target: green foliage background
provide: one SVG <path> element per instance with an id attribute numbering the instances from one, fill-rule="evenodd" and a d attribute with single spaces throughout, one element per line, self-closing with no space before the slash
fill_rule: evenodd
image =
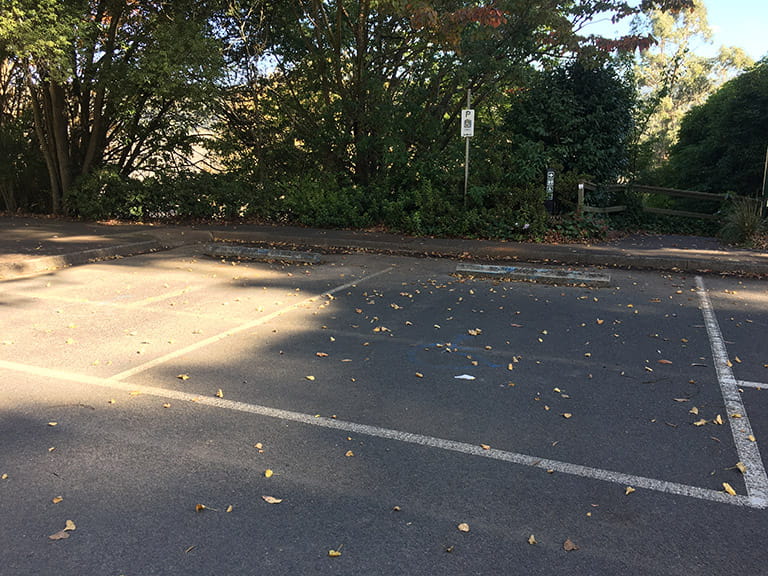
<path id="1" fill-rule="evenodd" d="M 385 228 L 415 234 L 539 239 L 551 231 L 570 237 L 604 234 L 605 220 L 573 218 L 578 181 L 586 179 L 607 183 L 641 181 L 720 192 L 755 194 L 760 142 L 768 115 L 763 63 L 728 83 L 704 104 L 707 95 L 740 66 L 743 54 L 727 49 L 716 59 L 693 58 L 685 49 L 694 37 L 707 34 L 706 11 L 691 0 L 656 0 L 633 7 L 619 0 L 499 0 L 489 3 L 463 1 L 335 0 L 275 3 L 267 0 L 168 0 L 164 1 L 4 0 L 0 22 L 0 208 L 54 212 L 95 219 L 256 219 L 325 227 Z M 646 29 L 660 40 L 658 47 L 638 56 L 632 50 L 649 42 L 642 34 L 612 42 L 582 34 L 581 25 L 598 16 L 647 17 Z M 464 142 L 459 136 L 459 118 L 469 90 L 476 113 L 476 135 L 472 140 L 469 188 L 464 190 Z M 594 203 L 629 202 L 634 208 L 613 225 L 649 226 L 634 198 L 593 197 Z M 555 169 L 558 218 L 553 221 L 544 209 L 545 173 Z M 698 104 L 682 120 L 680 111 Z"/>

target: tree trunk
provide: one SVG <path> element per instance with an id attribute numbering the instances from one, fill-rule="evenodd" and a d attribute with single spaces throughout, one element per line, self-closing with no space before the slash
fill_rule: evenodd
<path id="1" fill-rule="evenodd" d="M 28 86 L 33 114 L 35 131 L 42 156 L 45 162 L 49 177 L 51 204 L 51 212 L 58 215 L 61 211 L 61 207 L 62 190 L 58 175 L 58 170 L 56 164 L 56 158 L 49 139 L 49 133 L 46 126 L 46 115 L 40 101 L 40 96 L 34 83 L 29 79 Z"/>

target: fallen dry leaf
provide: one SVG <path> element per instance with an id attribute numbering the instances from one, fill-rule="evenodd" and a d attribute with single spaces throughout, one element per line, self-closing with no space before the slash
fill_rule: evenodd
<path id="1" fill-rule="evenodd" d="M 267 478 L 271 478 L 273 475 L 273 470 L 271 469 L 266 469 L 264 473 L 264 477 Z"/>
<path id="2" fill-rule="evenodd" d="M 566 419 L 570 419 L 572 416 L 572 414 L 570 413 L 563 413 L 562 416 Z"/>
<path id="3" fill-rule="evenodd" d="M 328 357 L 328 354 L 323 352 L 316 352 L 316 356 L 319 357 Z"/>
<path id="4" fill-rule="evenodd" d="M 743 462 L 740 461 L 735 464 L 735 468 L 739 470 L 742 474 L 746 474 L 747 469 Z"/>
<path id="5" fill-rule="evenodd" d="M 231 513 L 233 510 L 233 505 L 229 504 L 226 510 L 227 513 Z"/>
<path id="6" fill-rule="evenodd" d="M 425 376 L 421 373 L 416 371 L 415 376 L 419 378 L 423 378 Z"/>
<path id="7" fill-rule="evenodd" d="M 73 531 L 77 528 L 74 522 L 70 520 L 66 520 L 64 528 L 58 532 L 54 534 L 49 536 L 49 539 L 53 540 L 57 540 L 66 539 L 70 536 L 68 532 Z"/>
<path id="8" fill-rule="evenodd" d="M 215 396 L 219 398 L 223 398 L 224 397 L 224 393 L 223 393 L 222 389 L 218 389 L 215 395 Z"/>
<path id="9" fill-rule="evenodd" d="M 469 526 L 467 523 L 459 523 L 457 527 L 458 530 L 464 532 L 468 532 L 470 531 L 470 527 Z"/>
<path id="10" fill-rule="evenodd" d="M 756 442 L 756 439 L 754 435 L 750 435 L 747 437 L 749 441 L 754 442 Z"/>
<path id="11" fill-rule="evenodd" d="M 528 543 L 531 545 L 536 545 L 537 543 L 537 542 L 534 535 L 532 534 L 531 534 L 528 539 Z"/>
<path id="12" fill-rule="evenodd" d="M 270 496 L 262 496 L 261 498 L 266 502 L 270 504 L 278 504 L 282 502 L 284 500 Z"/>
<path id="13" fill-rule="evenodd" d="M 339 557 L 343 554 L 342 553 L 340 549 L 341 548 L 340 546 L 338 550 L 334 550 L 332 549 L 328 551 L 328 556 L 331 557 Z"/>
<path id="14" fill-rule="evenodd" d="M 52 503 L 57 504 L 63 501 L 63 497 L 59 496 L 52 498 Z"/>
<path id="15" fill-rule="evenodd" d="M 719 413 L 713 421 L 715 423 L 719 425 L 723 425 L 723 420 L 720 414 Z"/>
<path id="16" fill-rule="evenodd" d="M 347 457 L 353 457 L 354 455 L 353 451 L 351 450 L 350 450 L 345 453 L 346 458 Z"/>
<path id="17" fill-rule="evenodd" d="M 311 375 L 308 375 L 304 378 L 309 381 L 315 381 L 315 376 Z"/>
<path id="18" fill-rule="evenodd" d="M 723 481 L 722 485 L 724 489 L 724 491 L 730 495 L 734 496 L 738 494 L 736 492 L 733 488 L 729 483 Z"/>
<path id="19" fill-rule="evenodd" d="M 566 551 L 574 551 L 579 550 L 579 546 L 577 545 L 569 539 L 565 539 L 567 540 L 563 543 L 563 549 Z"/>
<path id="20" fill-rule="evenodd" d="M 670 365 L 674 363 L 673 362 L 665 359 L 662 359 L 658 360 L 659 365 L 660 364 Z"/>
<path id="21" fill-rule="evenodd" d="M 707 420 L 703 419 L 702 419 L 693 423 L 694 426 L 702 426 L 706 424 L 707 424 Z"/>
<path id="22" fill-rule="evenodd" d="M 625 495 L 628 495 L 636 491 L 636 489 L 630 486 L 627 486 L 625 489 Z"/>
<path id="23" fill-rule="evenodd" d="M 484 450 L 489 450 L 491 449 L 490 445 L 484 444 L 480 444 L 480 447 Z"/>
<path id="24" fill-rule="evenodd" d="M 189 379 L 191 377 L 187 374 L 179 374 L 178 376 L 177 374 L 177 379 L 179 379 L 185 381 Z"/>
<path id="25" fill-rule="evenodd" d="M 695 406 L 690 409 L 692 410 L 689 410 L 689 413 L 696 415 L 700 414 L 699 413 L 699 409 Z"/>
<path id="26" fill-rule="evenodd" d="M 58 425 L 58 423 L 56 422 L 49 422 L 46 424 L 50 427 L 54 427 Z"/>

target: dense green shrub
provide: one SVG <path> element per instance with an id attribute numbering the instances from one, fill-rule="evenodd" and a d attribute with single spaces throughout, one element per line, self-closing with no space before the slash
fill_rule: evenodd
<path id="1" fill-rule="evenodd" d="M 156 220 L 230 220 L 262 215 L 264 192 L 260 187 L 250 185 L 233 174 L 214 174 L 202 172 L 177 174 L 172 176 L 150 177 L 144 179 L 126 178 L 109 169 L 101 169 L 80 180 L 70 189 L 65 197 L 65 207 L 70 215 L 87 219 Z"/>

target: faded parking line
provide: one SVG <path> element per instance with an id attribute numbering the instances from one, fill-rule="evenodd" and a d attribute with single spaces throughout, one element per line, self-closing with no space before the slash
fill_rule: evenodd
<path id="1" fill-rule="evenodd" d="M 278 317 L 311 303 L 339 292 L 376 277 L 392 271 L 395 267 L 390 267 L 354 280 L 322 293 L 308 298 L 251 321 L 159 357 L 113 376 L 110 380 L 124 380 L 135 375 L 215 343 L 234 335 L 264 324 Z"/>

